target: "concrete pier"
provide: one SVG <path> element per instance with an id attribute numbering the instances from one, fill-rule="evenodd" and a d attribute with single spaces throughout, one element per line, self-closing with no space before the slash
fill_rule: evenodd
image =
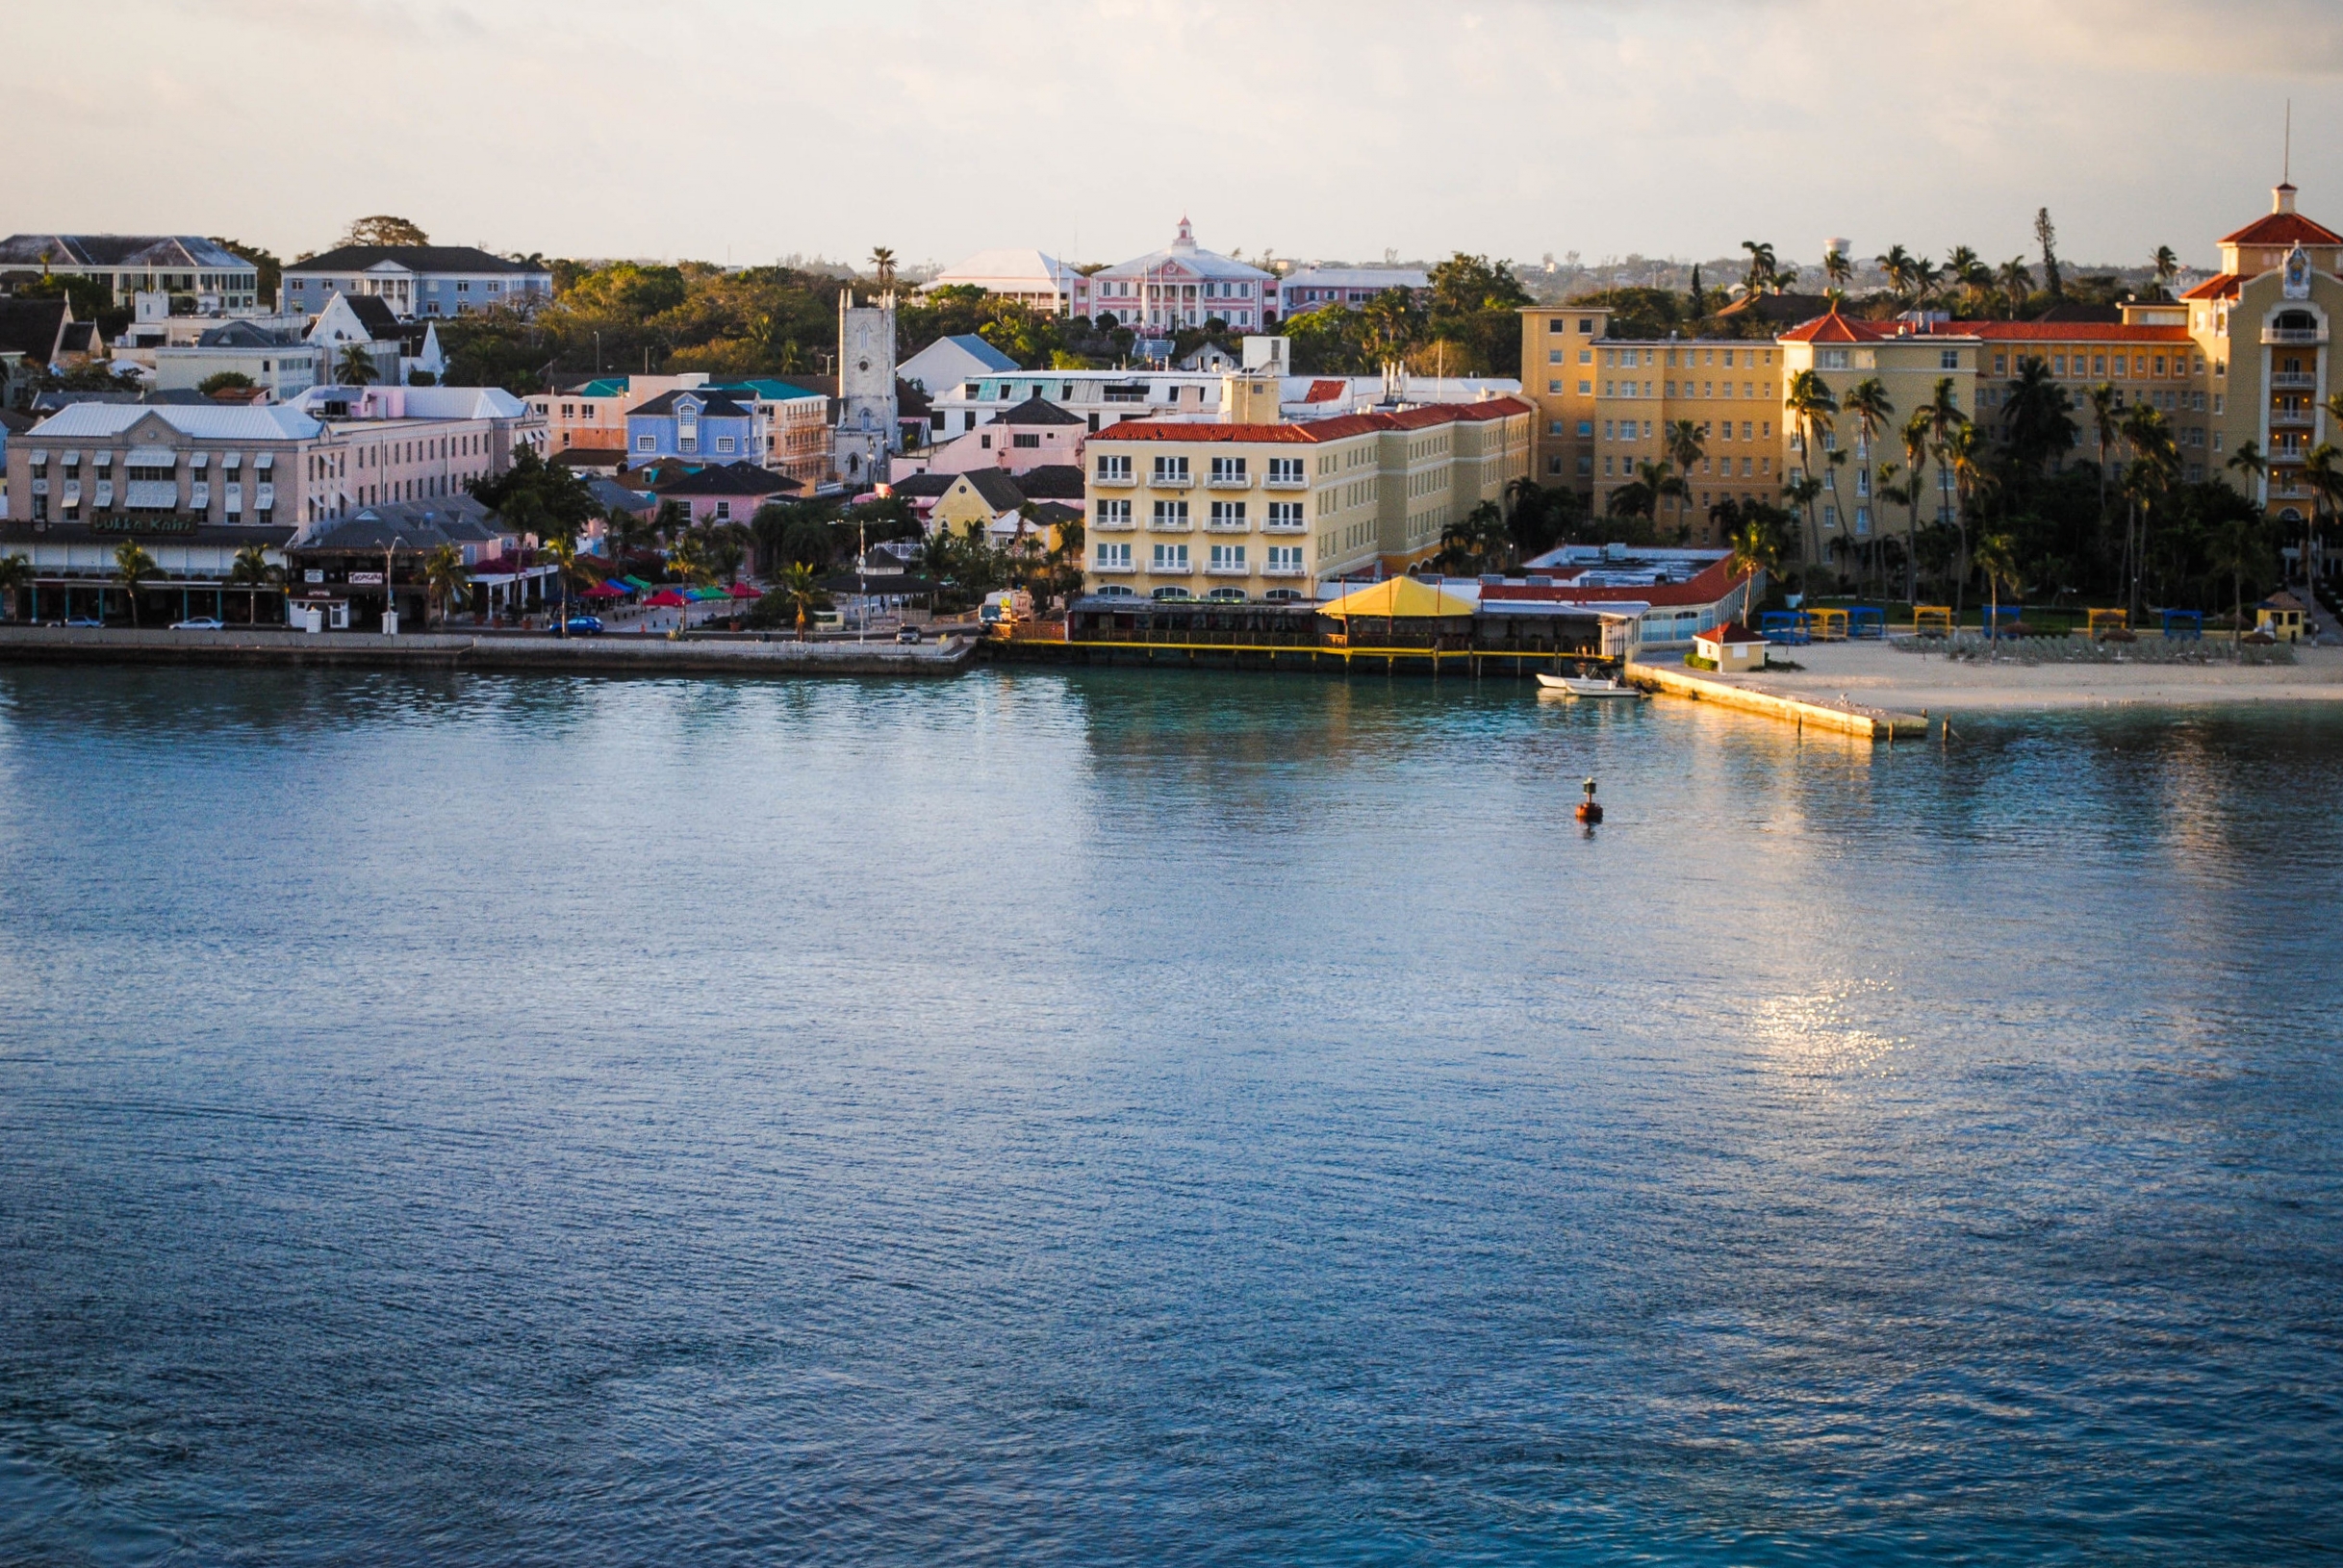
<path id="1" fill-rule="evenodd" d="M 234 628 L 216 631 L 0 625 L 0 662 L 154 664 L 301 667 L 332 666 L 612 674 L 684 673 L 756 676 L 941 676 L 960 673 L 972 661 L 975 640 L 958 637 L 929 644 L 813 642 L 610 636 L 568 638 L 508 634 L 433 633 L 392 636 L 357 632 L 311 634 L 274 629 Z"/>
<path id="2" fill-rule="evenodd" d="M 1684 667 L 1628 663 L 1622 678 L 1644 689 L 1755 713 L 1795 724 L 1878 741 L 1903 736 L 1918 738 L 1927 733 L 1928 721 L 1923 715 L 1851 704 L 1834 705 L 1783 695 L 1731 678 L 1721 678 Z"/>

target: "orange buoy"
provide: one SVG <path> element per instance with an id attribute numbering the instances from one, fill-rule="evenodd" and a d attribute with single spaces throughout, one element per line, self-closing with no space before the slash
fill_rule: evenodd
<path id="1" fill-rule="evenodd" d="M 1603 807 L 1595 801 L 1596 781 L 1590 776 L 1584 783 L 1585 798 L 1575 809 L 1575 817 L 1578 822 L 1589 824 L 1600 823 L 1603 819 Z"/>

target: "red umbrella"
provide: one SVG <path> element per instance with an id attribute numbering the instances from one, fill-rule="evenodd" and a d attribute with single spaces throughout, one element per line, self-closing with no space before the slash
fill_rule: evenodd
<path id="1" fill-rule="evenodd" d="M 613 587 L 606 583 L 598 582 L 580 590 L 579 597 L 603 600 L 624 597 L 624 591 Z"/>
<path id="2" fill-rule="evenodd" d="M 757 598 L 762 596 L 762 592 L 742 582 L 735 582 L 726 591 L 730 597 L 737 600 Z"/>
<path id="3" fill-rule="evenodd" d="M 691 602 L 675 589 L 663 589 L 644 601 L 648 607 L 688 607 Z"/>

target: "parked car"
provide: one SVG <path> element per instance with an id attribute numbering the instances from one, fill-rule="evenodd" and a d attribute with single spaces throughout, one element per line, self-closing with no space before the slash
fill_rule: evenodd
<path id="1" fill-rule="evenodd" d="M 896 641 L 900 644 L 914 645 L 921 644 L 924 640 L 923 633 L 919 627 L 912 625 L 904 625 L 896 633 Z"/>
<path id="2" fill-rule="evenodd" d="M 67 627 L 89 628 L 102 628 L 104 623 L 101 620 L 83 616 L 82 618 L 68 618 L 62 624 Z"/>
<path id="3" fill-rule="evenodd" d="M 566 634 L 573 636 L 600 635 L 604 630 L 604 624 L 598 617 L 587 615 L 572 616 L 565 623 Z"/>
<path id="4" fill-rule="evenodd" d="M 178 630 L 225 630 L 224 622 L 216 617 L 192 617 L 171 624 L 169 629 Z"/>

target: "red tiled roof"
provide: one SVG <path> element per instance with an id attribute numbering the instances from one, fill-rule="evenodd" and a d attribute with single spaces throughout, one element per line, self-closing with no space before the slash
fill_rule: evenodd
<path id="1" fill-rule="evenodd" d="M 1934 332 L 1938 336 L 1972 336 L 1988 341 L 2190 341 L 2189 332 L 2185 326 L 2082 322 L 1963 321 L 1948 323 Z"/>
<path id="2" fill-rule="evenodd" d="M 1872 341 L 1897 335 L 1887 323 L 1846 318 L 1835 309 L 1825 315 L 1807 321 L 1779 334 L 1779 341 L 1797 342 L 1846 343 Z"/>
<path id="3" fill-rule="evenodd" d="M 2271 213 L 2223 238 L 2219 242 L 2226 245 L 2289 245 L 2297 243 L 2326 245 L 2343 244 L 2343 236 L 2296 213 Z"/>
<path id="4" fill-rule="evenodd" d="M 1463 404 L 1428 405 L 1388 414 L 1357 414 L 1294 424 L 1250 424 L 1130 420 L 1114 423 L 1091 438 L 1092 442 L 1170 441 L 1225 443 L 1316 443 L 1377 431 L 1420 429 L 1457 422 L 1481 422 L 1535 412 L 1529 403 L 1508 396 Z"/>
<path id="5" fill-rule="evenodd" d="M 2210 300 L 2235 297 L 2245 277 L 2241 274 L 2222 273 L 2181 293 L 2179 298 L 2183 300 Z"/>
<path id="6" fill-rule="evenodd" d="M 1716 561 L 1685 583 L 1629 587 L 1579 587 L 1566 583 L 1551 585 L 1488 584 L 1479 591 L 1483 603 L 1513 601 L 1576 603 L 1605 603 L 1637 602 L 1658 607 L 1679 607 L 1711 604 L 1722 598 L 1740 580 L 1729 571 L 1729 557 Z"/>
<path id="7" fill-rule="evenodd" d="M 1342 400 L 1348 394 L 1348 381 L 1339 379 L 1315 379 L 1312 384 L 1303 400 L 1307 402 L 1326 402 Z"/>

